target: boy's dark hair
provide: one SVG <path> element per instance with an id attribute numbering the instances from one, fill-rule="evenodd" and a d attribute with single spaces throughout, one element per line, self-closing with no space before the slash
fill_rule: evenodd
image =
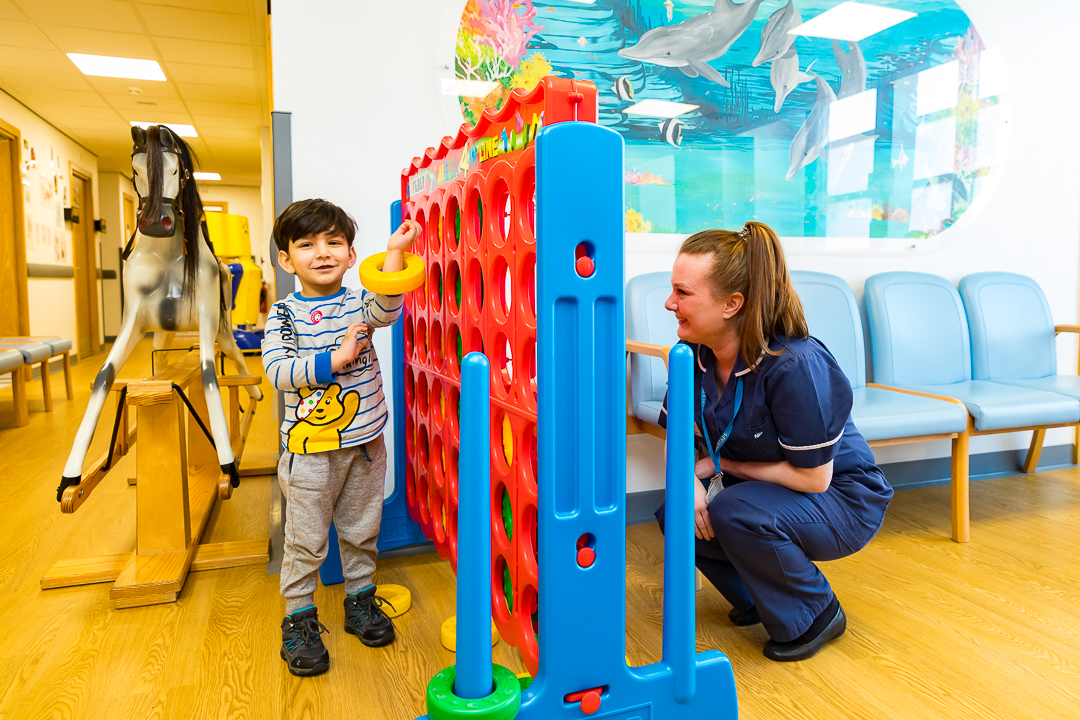
<path id="1" fill-rule="evenodd" d="M 272 234 L 276 246 L 282 251 L 289 253 L 290 244 L 304 237 L 317 235 L 324 232 L 345 237 L 349 246 L 352 246 L 357 226 L 354 220 L 341 208 L 328 201 L 318 198 L 294 202 L 286 207 L 275 221 Z"/>

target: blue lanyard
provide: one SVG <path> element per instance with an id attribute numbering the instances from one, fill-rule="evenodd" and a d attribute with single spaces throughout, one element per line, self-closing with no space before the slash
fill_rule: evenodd
<path id="1" fill-rule="evenodd" d="M 734 412 L 731 420 L 718 440 L 714 451 L 709 437 L 705 415 L 706 396 L 703 386 L 701 390 L 701 408 L 702 430 L 710 455 L 713 460 L 716 473 L 720 474 L 720 461 L 719 452 L 728 439 L 733 429 L 736 418 L 741 407 L 743 389 L 742 382 L 742 376 L 737 376 L 734 405 Z"/>

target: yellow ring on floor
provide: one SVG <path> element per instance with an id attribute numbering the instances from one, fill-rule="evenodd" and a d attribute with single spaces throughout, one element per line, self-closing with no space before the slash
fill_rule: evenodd
<path id="1" fill-rule="evenodd" d="M 402 615 L 411 608 L 411 593 L 409 589 L 401 585 L 387 584 L 378 584 L 376 594 L 392 605 L 384 606 L 382 611 L 389 617 L 394 618 Z"/>
<path id="2" fill-rule="evenodd" d="M 383 295 L 400 295 L 416 289 L 424 284 L 426 269 L 423 259 L 416 255 L 406 252 L 404 254 L 405 267 L 402 271 L 386 273 L 382 271 L 386 257 L 386 252 L 371 255 L 360 263 L 359 270 L 360 279 L 365 288 L 372 292 Z"/>
<path id="3" fill-rule="evenodd" d="M 456 626 L 456 616 L 452 616 L 442 623 L 440 634 L 443 646 L 452 652 L 456 652 L 456 641 L 457 637 Z M 498 643 L 500 636 L 492 619 L 491 623 L 492 643 L 493 648 Z"/>

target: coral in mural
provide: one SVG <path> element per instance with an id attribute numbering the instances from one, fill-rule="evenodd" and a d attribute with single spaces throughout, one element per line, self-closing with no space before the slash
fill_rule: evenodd
<path id="1" fill-rule="evenodd" d="M 625 215 L 625 232 L 631 232 L 648 233 L 652 232 L 652 223 L 644 220 L 643 215 L 631 208 L 628 208 Z"/>
<path id="2" fill-rule="evenodd" d="M 531 0 L 468 0 L 458 32 L 456 52 L 456 76 L 460 79 L 499 83 L 489 94 L 482 98 L 461 98 L 462 112 L 470 122 L 476 122 L 484 107 L 499 108 L 513 87 L 534 87 L 538 79 L 551 72 L 551 67 L 543 55 L 536 53 L 524 60 L 528 43 L 543 27 L 535 22 L 536 12 Z"/>
<path id="3" fill-rule="evenodd" d="M 646 171 L 640 172 L 635 169 L 625 172 L 625 180 L 626 184 L 635 185 L 661 185 L 670 186 L 671 184 L 664 179 L 661 175 L 651 173 Z"/>

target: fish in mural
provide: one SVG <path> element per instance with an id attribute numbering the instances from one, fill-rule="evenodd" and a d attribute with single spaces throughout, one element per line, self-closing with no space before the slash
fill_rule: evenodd
<path id="1" fill-rule="evenodd" d="M 848 53 L 843 51 L 837 41 L 833 39 L 833 50 L 836 61 L 842 73 L 843 77 L 837 98 L 845 98 L 865 91 L 867 78 L 866 64 L 860 48 L 856 42 L 847 41 Z"/>
<path id="2" fill-rule="evenodd" d="M 729 0 L 716 0 L 713 10 L 694 17 L 674 25 L 652 29 L 643 34 L 635 45 L 620 49 L 617 54 L 624 58 L 667 67 L 676 67 L 689 77 L 702 76 L 723 86 L 729 86 L 728 81 L 715 69 L 707 63 L 722 56 L 750 25 L 762 0 L 747 0 L 741 4 L 736 4 Z"/>
<path id="3" fill-rule="evenodd" d="M 664 142 L 675 147 L 680 147 L 682 136 L 681 130 L 682 122 L 676 118 L 668 118 L 658 124 L 661 136 Z"/>
<path id="4" fill-rule="evenodd" d="M 622 76 L 617 79 L 612 88 L 619 100 L 626 102 L 633 99 L 634 91 L 629 76 Z"/>
<path id="5" fill-rule="evenodd" d="M 827 82 L 817 75 L 812 73 L 816 82 L 817 94 L 814 106 L 795 136 L 789 148 L 790 166 L 785 179 L 790 181 L 799 170 L 815 161 L 820 155 L 828 141 L 829 106 L 837 100 L 837 96 Z"/>
<path id="6" fill-rule="evenodd" d="M 796 36 L 788 34 L 788 31 L 802 24 L 801 16 L 794 4 L 793 0 L 789 0 L 788 4 L 773 13 L 769 18 L 762 30 L 760 50 L 752 63 L 752 67 L 757 67 L 763 63 L 773 61 L 785 56 L 793 46 Z"/>
<path id="7" fill-rule="evenodd" d="M 898 168 L 902 171 L 909 161 L 909 158 L 905 152 L 902 141 L 901 141 L 898 156 L 891 161 L 891 166 L 894 168 Z"/>
<path id="8" fill-rule="evenodd" d="M 775 92 L 774 113 L 779 113 L 785 99 L 799 84 L 814 80 L 814 75 L 809 72 L 816 60 L 811 62 L 805 72 L 799 70 L 799 58 L 795 48 L 791 47 L 784 56 L 773 60 L 770 67 L 770 81 Z"/>

